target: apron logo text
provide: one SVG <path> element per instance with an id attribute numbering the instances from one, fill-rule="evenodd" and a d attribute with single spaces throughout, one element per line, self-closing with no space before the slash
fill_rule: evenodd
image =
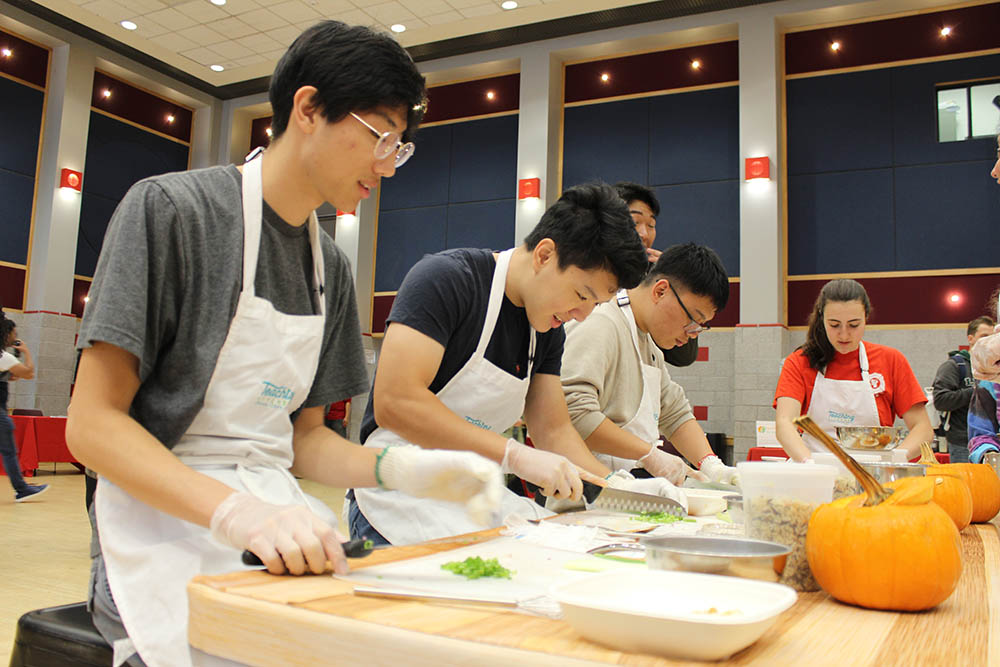
<path id="1" fill-rule="evenodd" d="M 481 428 L 485 430 L 491 430 L 490 426 L 485 422 L 467 415 L 463 418 L 468 422 Z"/>
<path id="2" fill-rule="evenodd" d="M 257 399 L 256 404 L 261 406 L 270 407 L 278 409 L 285 409 L 295 395 L 294 391 L 287 387 L 277 385 L 264 381 L 263 383 L 264 387 Z"/>
<path id="3" fill-rule="evenodd" d="M 828 413 L 830 422 L 845 424 L 851 424 L 856 420 L 854 415 L 833 411 L 832 410 Z"/>

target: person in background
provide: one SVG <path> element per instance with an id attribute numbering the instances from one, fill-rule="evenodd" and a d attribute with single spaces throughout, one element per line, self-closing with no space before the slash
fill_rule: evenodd
<path id="1" fill-rule="evenodd" d="M 325 415 L 324 422 L 326 426 L 344 438 L 348 438 L 349 419 L 351 404 L 351 397 L 347 399 L 331 403 L 329 409 Z"/>
<path id="2" fill-rule="evenodd" d="M 14 424 L 8 413 L 9 382 L 21 379 L 31 380 L 34 376 L 35 369 L 30 351 L 24 343 L 17 338 L 16 324 L 0 310 L 0 456 L 6 473 L 15 493 L 15 502 L 21 502 L 37 496 L 48 489 L 48 485 L 30 485 L 24 481 L 14 439 Z"/>
<path id="3" fill-rule="evenodd" d="M 273 137 L 266 151 L 254 151 L 245 163 L 160 175 L 139 181 L 125 194 L 110 221 L 79 332 L 80 364 L 65 435 L 72 454 L 100 476 L 92 507 L 95 544 L 90 593 L 93 624 L 131 665 L 182 667 L 206 659 L 189 646 L 187 584 L 193 576 L 245 569 L 240 552 L 250 549 L 274 574 L 334 571 L 348 571 L 333 510 L 303 491 L 294 476 L 341 488 L 372 485 L 455 502 L 458 509 L 483 522 L 499 504 L 502 477 L 498 465 L 472 453 L 396 448 L 383 453 L 354 446 L 323 425 L 329 403 L 367 391 L 368 383 L 350 263 L 320 226 L 314 210 L 325 202 L 351 211 L 409 158 L 426 99 L 425 81 L 406 51 L 388 34 L 327 20 L 304 31 L 280 58 L 269 84 Z"/>
<path id="4" fill-rule="evenodd" d="M 790 457 L 799 462 L 810 459 L 812 452 L 827 451 L 822 444 L 807 434 L 800 434 L 791 420 L 806 413 L 831 437 L 836 438 L 836 426 L 892 426 L 897 416 L 901 416 L 910 432 L 898 447 L 905 450 L 909 459 L 918 456 L 920 443 L 933 440 L 933 431 L 925 407 L 926 397 L 907 360 L 897 349 L 863 341 L 866 323 L 872 310 L 868 295 L 861 283 L 848 279 L 828 281 L 822 288 L 809 317 L 806 342 L 784 360 L 775 395 L 777 439 Z"/>
<path id="5" fill-rule="evenodd" d="M 660 203 L 652 190 L 644 185 L 632 182 L 618 182 L 615 187 L 620 197 L 626 202 L 638 233 L 645 247 L 651 268 L 661 255 L 661 251 L 652 247 L 656 237 L 657 219 L 660 213 Z M 661 348 L 665 362 L 676 367 L 686 367 L 691 365 L 697 360 L 699 345 L 697 335 L 689 338 L 684 344 L 667 348 Z"/>
<path id="6" fill-rule="evenodd" d="M 967 350 L 954 350 L 948 353 L 948 358 L 938 369 L 933 382 L 933 403 L 936 410 L 948 414 L 942 416 L 942 427 L 947 440 L 951 463 L 968 462 L 969 442 L 967 427 L 967 415 L 976 383 L 972 376 L 970 354 Z M 993 333 L 995 322 L 990 316 L 981 316 L 971 321 L 967 327 L 967 338 L 970 349 L 980 339 Z"/>
<path id="7" fill-rule="evenodd" d="M 702 428 L 695 419 L 682 388 L 670 378 L 661 350 L 682 346 L 701 331 L 709 329 L 707 322 L 726 305 L 729 295 L 728 278 L 718 254 L 706 247 L 690 243 L 672 246 L 663 253 L 638 287 L 620 290 L 614 299 L 601 305 L 585 321 L 568 326 L 561 381 L 573 425 L 599 460 L 613 470 L 631 470 L 635 467 L 679 485 L 695 471 L 682 459 L 659 449 L 661 433 L 712 482 L 733 483 L 737 473 L 713 454 Z"/>
<path id="8" fill-rule="evenodd" d="M 585 319 L 597 304 L 610 299 L 620 287 L 635 287 L 647 271 L 646 254 L 625 205 L 610 185 L 589 184 L 569 188 L 545 213 L 520 246 L 498 253 L 483 249 L 453 249 L 423 257 L 406 275 L 393 305 L 360 435 L 366 451 L 391 451 L 401 444 L 474 451 L 500 464 L 503 470 L 541 488 L 546 498 L 579 500 L 582 492 L 581 472 L 608 477 L 612 472 L 597 461 L 571 425 L 559 378 L 564 341 L 563 323 Z M 468 532 L 474 528 L 465 516 L 439 503 L 412 500 L 394 492 L 356 488 L 348 493 L 351 535 L 394 544 L 406 544 Z M 505 489 L 501 510 L 492 523 L 498 527 L 511 514 L 534 519 L 551 514 L 530 500 Z M 631 490 L 666 495 L 670 484 L 661 479 L 638 480 L 619 475 L 608 483 Z M 523 416 L 534 448 L 501 434 Z"/>

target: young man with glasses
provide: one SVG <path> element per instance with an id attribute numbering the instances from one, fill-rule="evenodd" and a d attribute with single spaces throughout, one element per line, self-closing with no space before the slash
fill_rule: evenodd
<path id="1" fill-rule="evenodd" d="M 383 454 L 351 444 L 324 426 L 325 406 L 366 391 L 368 383 L 349 261 L 318 225 L 314 210 L 324 202 L 350 211 L 414 152 L 410 140 L 424 112 L 425 83 L 406 51 L 388 35 L 328 20 L 305 31 L 280 59 L 270 84 L 273 139 L 262 155 L 255 152 L 246 163 L 156 176 L 133 185 L 111 219 L 78 338 L 82 352 L 66 435 L 72 453 L 100 476 L 92 508 L 95 532 L 91 601 L 95 626 L 131 664 L 182 666 L 197 661 L 188 646 L 186 585 L 192 576 L 241 569 L 241 551 L 251 549 L 273 573 L 321 573 L 329 560 L 339 573 L 347 569 L 335 515 L 327 506 L 303 492 L 294 476 L 337 487 L 378 486 L 410 494 L 470 504 L 477 519 L 485 519 L 497 505 L 503 482 L 498 465 L 474 454 L 395 448 Z"/>
<path id="2" fill-rule="evenodd" d="M 614 470 L 641 470 L 679 485 L 694 472 L 683 459 L 659 450 L 659 436 L 663 435 L 712 482 L 734 483 L 735 471 L 713 454 L 704 432 L 695 419 L 682 388 L 669 377 L 662 350 L 686 344 L 689 339 L 710 328 L 707 322 L 729 301 L 728 277 L 717 253 L 706 247 L 688 243 L 674 246 L 663 252 L 639 287 L 621 291 L 611 301 L 598 307 L 590 318 L 568 328 L 561 375 L 562 384 L 573 425 L 599 460 Z"/>

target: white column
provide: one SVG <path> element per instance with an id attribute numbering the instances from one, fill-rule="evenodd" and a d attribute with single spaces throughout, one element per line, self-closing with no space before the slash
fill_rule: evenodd
<path id="1" fill-rule="evenodd" d="M 784 322 L 784 300 L 781 202 L 778 172 L 780 118 L 779 114 L 780 86 L 779 37 L 772 12 L 758 11 L 740 19 L 739 26 L 740 174 L 742 179 L 745 158 L 764 156 L 770 157 L 770 181 L 740 181 L 740 323 L 745 324 L 771 324 Z"/>
<path id="2" fill-rule="evenodd" d="M 518 138 L 517 179 L 541 178 L 540 197 L 516 202 L 515 235 L 514 244 L 518 246 L 537 223 L 545 209 L 558 199 L 559 136 L 562 105 L 562 64 L 545 48 L 537 46 L 527 48 L 520 58 L 520 92 Z M 516 182 L 510 185 L 516 189 Z"/>
<path id="3" fill-rule="evenodd" d="M 77 46 L 62 45 L 53 49 L 41 158 L 38 167 L 38 184 L 25 309 L 70 312 L 81 202 L 81 194 L 61 192 L 58 188 L 61 168 L 84 172 L 94 71 L 96 61 L 93 52 Z"/>

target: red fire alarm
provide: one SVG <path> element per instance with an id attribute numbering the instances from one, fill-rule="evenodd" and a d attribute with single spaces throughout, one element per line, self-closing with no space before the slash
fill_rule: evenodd
<path id="1" fill-rule="evenodd" d="M 763 157 L 745 158 L 745 180 L 764 179 L 769 179 L 769 157 Z"/>
<path id="2" fill-rule="evenodd" d="M 540 178 L 529 178 L 527 179 L 520 179 L 518 182 L 518 199 L 540 198 Z"/>
<path id="3" fill-rule="evenodd" d="M 59 188 L 65 188 L 80 192 L 82 191 L 82 174 L 83 173 L 66 168 L 62 168 Z"/>

